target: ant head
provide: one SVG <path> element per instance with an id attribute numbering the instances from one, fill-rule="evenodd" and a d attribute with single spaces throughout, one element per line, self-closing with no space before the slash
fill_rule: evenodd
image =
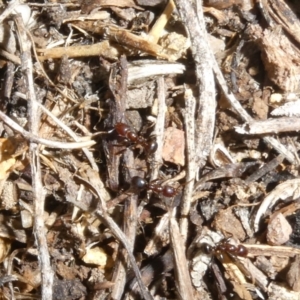
<path id="1" fill-rule="evenodd" d="M 206 254 L 212 254 L 214 250 L 214 247 L 213 247 L 207 243 L 203 243 L 202 245 L 201 243 L 201 250 Z"/>
<path id="2" fill-rule="evenodd" d="M 223 262 L 225 258 L 224 255 L 225 254 L 226 256 L 226 252 L 223 252 L 219 250 L 216 250 L 215 253 L 216 258 L 221 262 Z"/>

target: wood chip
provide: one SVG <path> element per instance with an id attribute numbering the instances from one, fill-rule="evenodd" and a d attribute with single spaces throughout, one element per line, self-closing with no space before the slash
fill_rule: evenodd
<path id="1" fill-rule="evenodd" d="M 162 156 L 165 161 L 171 162 L 179 165 L 184 166 L 185 162 L 185 157 L 184 153 L 185 147 L 185 139 L 184 132 L 181 130 L 171 127 L 170 127 L 165 130 L 164 143 Z"/>

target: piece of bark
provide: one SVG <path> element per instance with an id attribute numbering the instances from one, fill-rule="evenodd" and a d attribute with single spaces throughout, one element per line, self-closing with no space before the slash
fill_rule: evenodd
<path id="1" fill-rule="evenodd" d="M 239 240 L 244 240 L 246 236 L 243 228 L 240 221 L 239 221 L 233 213 L 231 209 L 226 209 L 228 210 L 223 210 L 218 213 L 215 217 L 213 224 L 216 230 L 221 232 L 226 236 L 232 236 L 238 239 Z"/>
<path id="2" fill-rule="evenodd" d="M 300 290 L 300 256 L 298 255 L 297 255 L 294 262 L 292 263 L 290 268 L 287 274 L 286 278 L 289 285 L 292 289 L 294 291 L 299 292 Z"/>
<path id="3" fill-rule="evenodd" d="M 292 8 L 289 3 L 283 0 L 268 0 L 267 3 L 266 7 L 268 10 L 271 17 L 280 27 L 283 27 L 286 32 L 290 35 L 299 43 L 300 41 L 299 34 L 300 26 L 300 22 L 298 17 L 296 13 Z"/>
<path id="4" fill-rule="evenodd" d="M 257 267 L 267 275 L 270 279 L 275 280 L 277 274 L 278 274 L 274 267 L 270 261 L 270 259 L 269 259 L 264 256 L 258 256 L 255 261 L 254 263 L 256 267 Z"/>
<path id="5" fill-rule="evenodd" d="M 252 37 L 258 40 L 261 51 L 261 56 L 269 79 L 285 92 L 296 92 L 300 90 L 299 76 L 300 72 L 300 60 L 299 51 L 284 34 L 279 26 L 272 29 L 267 29 L 262 32 L 261 28 L 257 25 L 251 25 L 248 30 L 248 32 Z"/>

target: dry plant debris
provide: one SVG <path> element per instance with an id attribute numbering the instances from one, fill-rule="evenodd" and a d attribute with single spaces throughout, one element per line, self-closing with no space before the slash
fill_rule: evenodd
<path id="1" fill-rule="evenodd" d="M 14 1 L 1 2 L 0 29 L 1 100 L 0 119 L 0 291 L 1 299 L 118 299 L 299 299 L 300 295 L 300 158 L 299 120 L 300 64 L 300 6 L 297 1 L 287 0 L 228 1 L 214 0 L 198 1 L 182 0 L 62 1 Z"/>

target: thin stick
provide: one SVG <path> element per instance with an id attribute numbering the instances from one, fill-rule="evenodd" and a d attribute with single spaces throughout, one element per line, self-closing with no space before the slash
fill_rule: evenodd
<path id="1" fill-rule="evenodd" d="M 276 118 L 278 119 L 271 118 L 264 120 L 254 121 L 248 124 L 245 124 L 241 126 L 236 126 L 235 128 L 236 132 L 248 135 L 267 134 L 272 134 L 281 132 L 298 131 L 300 130 L 300 119 L 296 117 L 284 117 L 280 118 Z"/>
<path id="2" fill-rule="evenodd" d="M 29 140 L 31 142 L 42 144 L 50 148 L 72 149 L 76 149 L 85 147 L 89 147 L 95 144 L 96 144 L 96 142 L 92 140 L 73 143 L 62 142 L 44 139 L 37 136 L 27 131 L 22 127 L 7 116 L 1 111 L 0 112 L 0 119 L 9 126 L 16 131 L 23 135 L 25 139 Z"/>
<path id="3" fill-rule="evenodd" d="M 172 247 L 174 258 L 174 263 L 176 280 L 176 284 L 178 291 L 180 295 L 180 299 L 194 299 L 194 290 L 192 284 L 186 256 L 186 249 L 185 244 L 180 233 L 179 227 L 177 222 L 174 217 L 175 209 L 169 212 L 169 225 L 170 239 Z"/>
<path id="4" fill-rule="evenodd" d="M 195 143 L 194 139 L 195 135 L 195 121 L 194 117 L 195 113 L 195 107 L 196 101 L 192 93 L 192 89 L 186 89 L 185 94 L 185 109 L 184 116 L 186 132 L 187 171 L 186 178 L 187 183 L 184 189 L 183 197 L 181 203 L 180 229 L 181 234 L 186 242 L 188 230 L 188 217 L 190 210 L 192 198 L 194 187 L 194 181 L 196 176 L 196 172 L 197 168 L 195 162 Z"/>
<path id="5" fill-rule="evenodd" d="M 156 137 L 156 141 L 158 146 L 156 151 L 153 156 L 153 160 L 155 161 L 151 169 L 150 176 L 150 180 L 154 180 L 157 179 L 159 170 L 162 164 L 162 160 L 163 140 L 164 135 L 165 117 L 166 106 L 165 93 L 165 84 L 164 77 L 160 76 L 157 82 L 157 102 L 158 100 L 157 109 L 157 117 L 155 126 L 154 133 Z"/>
<path id="6" fill-rule="evenodd" d="M 99 208 L 94 211 L 90 211 L 90 208 L 78 201 L 71 199 L 67 200 L 72 203 L 83 211 L 87 211 L 92 214 L 96 216 L 105 223 L 119 241 L 121 242 L 128 253 L 128 257 L 134 272 L 140 288 L 143 299 L 148 300 L 153 300 L 153 298 L 145 286 L 142 280 L 141 274 L 138 267 L 134 257 L 132 253 L 131 247 L 127 241 L 126 237 L 122 231 L 112 218 L 108 215 L 105 201 L 101 198 L 101 193 L 99 190 L 99 176 L 95 174 L 88 182 L 81 178 L 81 180 L 87 184 L 96 195 L 99 200 Z"/>
<path id="7" fill-rule="evenodd" d="M 41 299 L 46 300 L 52 300 L 53 284 L 53 280 L 54 274 L 50 262 L 50 257 L 47 244 L 46 231 L 44 224 L 44 208 L 46 192 L 42 185 L 40 158 L 39 155 L 38 143 L 30 142 L 29 152 L 31 163 L 32 184 L 32 188 L 34 203 L 34 228 L 33 228 L 39 254 L 39 260 L 41 271 L 41 280 L 42 284 L 41 289 Z M 26 81 L 27 89 L 27 98 L 31 100 L 28 103 L 29 125 L 30 131 L 34 134 L 38 134 L 40 118 L 39 109 L 37 105 L 36 97 L 34 87 L 31 54 L 31 43 L 27 36 L 25 26 L 20 15 L 16 15 L 14 19 L 17 26 L 17 31 L 22 55 L 21 56 L 22 66 Z"/>
<path id="8" fill-rule="evenodd" d="M 131 249 L 131 252 L 133 252 L 136 238 L 137 226 L 137 204 L 138 196 L 136 193 L 132 193 L 129 195 L 127 195 L 127 200 L 125 200 L 124 206 L 123 227 L 123 231 L 127 238 L 127 241 Z M 128 255 L 124 248 L 119 251 L 120 257 L 115 267 L 115 271 L 113 276 L 113 280 L 115 283 L 112 289 L 111 298 L 117 300 L 122 299 L 126 284 L 127 270 L 129 266 Z M 139 175 L 137 170 L 134 169 L 134 158 L 132 150 L 127 149 L 124 154 L 124 161 L 129 173 L 129 177 L 131 177 Z"/>
<path id="9" fill-rule="evenodd" d="M 175 0 L 178 11 L 186 27 L 190 37 L 192 46 L 191 49 L 196 66 L 197 83 L 199 91 L 199 96 L 196 114 L 196 127 L 195 136 L 196 144 L 195 148 L 196 156 L 196 163 L 201 167 L 204 165 L 210 152 L 213 143 L 215 119 L 216 102 L 215 91 L 215 83 L 213 73 L 211 58 L 211 50 L 208 42 L 202 6 L 202 1 L 196 1 L 196 4 L 188 0 Z M 195 6 L 197 6 L 197 11 L 195 10 Z"/>
<path id="10" fill-rule="evenodd" d="M 120 54 L 118 49 L 110 44 L 109 41 L 104 41 L 90 45 L 73 46 L 65 47 L 59 47 L 48 49 L 37 49 L 38 53 L 39 52 L 44 54 L 37 58 L 42 61 L 52 58 L 60 58 L 64 55 L 67 55 L 69 57 L 81 57 L 102 56 L 109 59 L 116 60 Z"/>

